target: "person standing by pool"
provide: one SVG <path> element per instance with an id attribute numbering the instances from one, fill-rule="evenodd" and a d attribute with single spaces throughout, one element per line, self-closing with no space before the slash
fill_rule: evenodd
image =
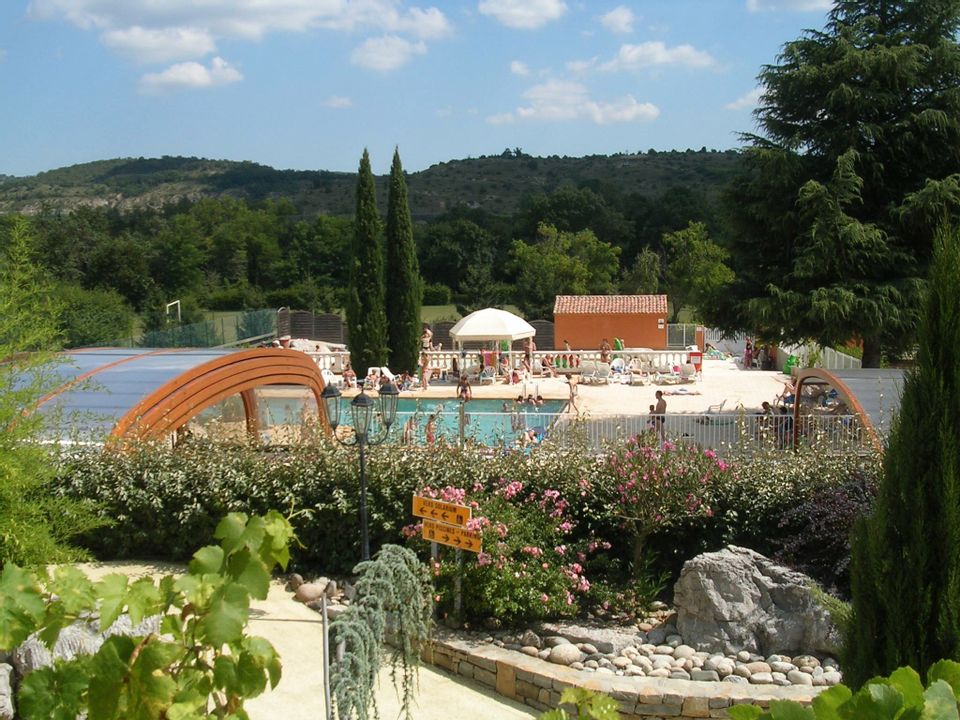
<path id="1" fill-rule="evenodd" d="M 435 413 L 430 415 L 425 427 L 425 437 L 428 445 L 433 445 L 436 441 L 436 423 L 437 413 Z"/>
<path id="2" fill-rule="evenodd" d="M 432 341 L 433 333 L 428 323 L 423 323 L 423 330 L 420 338 L 422 351 L 428 351 L 432 350 Z"/>
<path id="3" fill-rule="evenodd" d="M 600 345 L 599 349 L 600 353 L 600 361 L 604 363 L 608 363 L 610 361 L 612 348 L 607 338 L 603 338 Z"/>
<path id="4" fill-rule="evenodd" d="M 460 376 L 457 391 L 459 400 L 468 401 L 472 399 L 472 389 L 466 374 Z"/>
<path id="5" fill-rule="evenodd" d="M 428 366 L 429 364 L 429 357 L 426 351 L 421 353 L 420 360 L 420 372 L 421 388 L 425 390 L 429 389 L 429 379 L 430 371 Z"/>
<path id="6" fill-rule="evenodd" d="M 655 407 L 655 413 L 654 418 L 657 425 L 657 429 L 661 442 L 665 440 L 665 417 L 667 406 L 667 404 L 664 398 L 663 391 L 657 389 L 655 397 L 657 401 Z"/>

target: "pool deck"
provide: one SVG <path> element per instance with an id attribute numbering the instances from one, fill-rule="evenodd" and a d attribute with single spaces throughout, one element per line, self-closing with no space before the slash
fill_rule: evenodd
<path id="1" fill-rule="evenodd" d="M 702 377 L 691 383 L 669 384 L 626 385 L 615 383 L 602 385 L 578 384 L 576 408 L 581 414 L 598 415 L 640 415 L 648 413 L 650 404 L 656 403 L 655 393 L 658 389 L 664 391 L 668 413 L 699 414 L 725 401 L 724 411 L 736 411 L 741 404 L 746 411 L 759 410 L 763 401 L 773 401 L 783 388 L 785 376 L 776 371 L 744 370 L 731 359 L 724 360 L 705 358 Z M 533 378 L 526 381 L 526 393 L 533 394 L 539 393 L 547 400 L 565 400 L 569 398 L 569 386 L 565 377 L 555 378 Z M 524 391 L 524 383 L 510 384 L 499 381 L 492 384 L 472 384 L 473 397 L 477 399 L 513 399 Z M 426 398 L 439 399 L 456 397 L 456 385 L 451 382 L 433 382 L 427 390 L 414 390 L 401 393 L 401 398 L 418 399 Z M 343 395 L 354 395 L 354 391 L 345 391 Z"/>

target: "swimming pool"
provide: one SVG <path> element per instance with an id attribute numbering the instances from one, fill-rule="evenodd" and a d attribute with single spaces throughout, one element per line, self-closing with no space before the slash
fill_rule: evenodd
<path id="1" fill-rule="evenodd" d="M 517 405 L 511 400 L 474 399 L 464 403 L 464 436 L 484 446 L 497 446 L 514 443 L 526 429 L 535 429 L 541 435 L 564 409 L 568 401 L 549 400 L 538 406 L 523 404 Z M 412 419 L 412 442 L 418 444 L 426 442 L 425 432 L 428 419 L 435 414 L 436 440 L 455 444 L 459 438 L 460 401 L 454 398 L 444 399 L 404 399 L 399 399 L 396 425 L 398 429 L 391 432 L 393 438 L 400 441 L 405 424 Z"/>

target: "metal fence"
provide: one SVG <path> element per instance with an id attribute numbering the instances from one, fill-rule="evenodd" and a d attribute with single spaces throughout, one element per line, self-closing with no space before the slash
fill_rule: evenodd
<path id="1" fill-rule="evenodd" d="M 687 324 L 667 323 L 667 347 L 672 349 L 677 348 L 685 348 L 697 344 L 697 330 L 698 326 L 695 324 Z"/>
<path id="2" fill-rule="evenodd" d="M 498 448 L 531 449 L 543 443 L 564 447 L 585 447 L 596 453 L 645 433 L 653 443 L 664 440 L 712 449 L 724 456 L 750 454 L 762 449 L 790 450 L 794 447 L 794 420 L 792 415 L 769 415 L 737 413 L 702 415 L 666 414 L 662 427 L 648 416 L 624 415 L 595 415 L 579 416 L 568 413 L 547 413 L 519 410 L 507 413 L 471 413 L 468 404 L 455 401 L 443 413 L 445 421 L 437 423 L 435 413 L 399 413 L 396 425 L 402 430 L 393 433 L 394 441 L 413 444 L 445 443 L 453 445 L 468 442 Z M 866 450 L 871 447 L 871 441 L 859 417 L 854 415 L 801 416 L 796 428 L 797 446 L 837 452 Z M 432 427 L 426 427 L 431 415 L 434 419 Z"/>

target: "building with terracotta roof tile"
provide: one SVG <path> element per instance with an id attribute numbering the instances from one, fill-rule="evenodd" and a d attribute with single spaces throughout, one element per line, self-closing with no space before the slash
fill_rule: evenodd
<path id="1" fill-rule="evenodd" d="M 612 345 L 615 338 L 620 338 L 627 348 L 645 347 L 653 349 L 665 349 L 667 345 L 667 295 L 562 295 L 556 297 L 554 309 L 555 336 L 555 349 L 563 349 L 565 340 L 575 349 L 596 349 L 605 337 Z"/>

